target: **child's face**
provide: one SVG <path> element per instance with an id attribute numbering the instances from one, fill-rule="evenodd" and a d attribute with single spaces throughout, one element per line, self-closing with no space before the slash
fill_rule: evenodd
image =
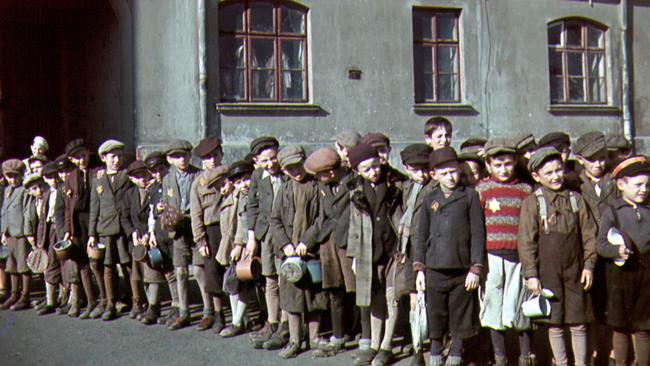
<path id="1" fill-rule="evenodd" d="M 66 182 L 68 179 L 71 173 L 71 171 L 60 171 L 58 174 L 59 178 L 61 181 L 62 182 Z"/>
<path id="2" fill-rule="evenodd" d="M 58 176 L 44 176 L 43 178 L 47 185 L 52 188 L 54 189 L 57 187 L 58 181 Z"/>
<path id="3" fill-rule="evenodd" d="M 429 179 L 429 175 L 427 169 L 421 166 L 416 166 L 405 164 L 404 166 L 410 180 L 417 183 L 422 184 L 426 184 Z"/>
<path id="4" fill-rule="evenodd" d="M 38 155 L 44 155 L 45 153 L 45 149 L 43 149 L 40 145 L 32 144 L 30 147 L 30 149 L 32 153 L 33 156 Z"/>
<path id="5" fill-rule="evenodd" d="M 560 144 L 562 145 L 557 146 L 557 150 L 561 153 L 562 159 L 562 160 L 565 164 L 567 162 L 571 152 L 570 145 L 564 144 Z"/>
<path id="6" fill-rule="evenodd" d="M 241 192 L 243 193 L 247 193 L 250 187 L 250 180 L 251 176 L 247 174 L 247 175 L 242 176 L 235 178 L 234 183 L 235 188 Z"/>
<path id="7" fill-rule="evenodd" d="M 277 158 L 277 149 L 273 148 L 267 148 L 259 153 L 254 159 L 258 166 L 266 171 L 272 175 L 279 173 L 280 167 Z"/>
<path id="8" fill-rule="evenodd" d="M 16 174 L 10 173 L 12 174 L 4 174 L 4 176 L 8 184 L 14 187 L 16 187 L 22 184 L 22 175 Z"/>
<path id="9" fill-rule="evenodd" d="M 43 187 L 44 188 L 41 184 L 33 184 L 29 186 L 28 191 L 29 195 L 36 198 L 41 198 L 43 195 L 44 191 Z"/>
<path id="10" fill-rule="evenodd" d="M 107 172 L 115 172 L 119 170 L 122 162 L 123 152 L 121 149 L 117 149 L 101 155 L 101 160 L 105 163 Z"/>
<path id="11" fill-rule="evenodd" d="M 330 169 L 330 170 L 318 172 L 315 175 L 315 179 L 322 183 L 327 184 L 333 183 L 337 181 L 337 175 L 334 169 Z"/>
<path id="12" fill-rule="evenodd" d="M 203 164 L 204 169 L 209 170 L 211 170 L 215 168 L 221 164 L 223 156 L 223 154 L 220 149 L 218 151 L 211 155 L 207 157 L 205 157 L 201 159 Z"/>
<path id="13" fill-rule="evenodd" d="M 217 188 L 218 188 L 221 195 L 222 196 L 227 196 L 232 191 L 233 187 L 233 185 L 229 179 L 225 178 L 222 178 L 217 184 Z"/>
<path id="14" fill-rule="evenodd" d="M 89 153 L 87 149 L 83 148 L 80 149 L 69 156 L 69 160 L 75 165 L 83 169 L 84 169 L 88 166 L 89 160 Z"/>
<path id="15" fill-rule="evenodd" d="M 378 183 L 381 176 L 381 166 L 379 158 L 370 158 L 372 159 L 367 159 L 359 163 L 356 169 L 358 173 L 363 179 L 372 183 Z"/>
<path id="16" fill-rule="evenodd" d="M 190 154 L 187 152 L 175 152 L 167 156 L 167 160 L 170 165 L 174 166 L 178 171 L 184 172 L 189 168 Z"/>
<path id="17" fill-rule="evenodd" d="M 147 188 L 148 185 L 150 180 L 150 176 L 147 174 L 138 174 L 134 175 L 128 177 L 138 188 L 143 189 Z"/>
<path id="18" fill-rule="evenodd" d="M 561 189 L 563 185 L 565 174 L 565 170 L 564 165 L 561 159 L 558 158 L 547 161 L 541 168 L 531 174 L 535 181 L 552 190 L 556 191 Z"/>
<path id="19" fill-rule="evenodd" d="M 487 169 L 490 174 L 496 181 L 504 183 L 509 181 L 514 178 L 516 162 L 514 154 L 503 154 L 487 158 L 486 165 Z"/>
<path id="20" fill-rule="evenodd" d="M 622 197 L 626 199 L 635 203 L 641 204 L 646 200 L 648 193 L 648 184 L 650 180 L 650 176 L 645 174 L 632 177 L 624 177 L 616 180 L 617 187 L 621 191 Z"/>
<path id="21" fill-rule="evenodd" d="M 579 155 L 576 157 L 578 162 L 584 167 L 586 173 L 590 176 L 596 178 L 600 178 L 606 173 L 607 151 L 606 149 L 603 149 L 597 153 L 590 158 L 586 158 Z"/>
<path id="22" fill-rule="evenodd" d="M 482 177 L 482 170 L 480 165 L 478 162 L 471 160 L 467 160 L 461 163 L 462 167 L 462 171 L 467 177 L 468 185 L 475 185 Z"/>
<path id="23" fill-rule="evenodd" d="M 443 186 L 448 189 L 454 189 L 457 187 L 460 180 L 460 174 L 461 170 L 460 163 L 456 161 L 444 164 L 437 167 L 432 170 L 434 178 Z"/>
<path id="24" fill-rule="evenodd" d="M 425 135 L 425 141 L 433 150 L 437 150 L 444 147 L 449 147 L 451 143 L 452 133 L 451 131 L 447 131 L 444 127 L 440 127 L 435 130 L 429 135 Z"/>
<path id="25" fill-rule="evenodd" d="M 168 166 L 164 164 L 158 164 L 150 170 L 149 171 L 153 178 L 158 182 L 162 182 L 162 180 L 167 173 L 168 171 Z"/>
<path id="26" fill-rule="evenodd" d="M 307 174 L 303 167 L 303 166 L 302 162 L 298 164 L 293 164 L 282 168 L 282 172 L 293 180 L 299 182 L 301 182 L 306 178 Z"/>
<path id="27" fill-rule="evenodd" d="M 42 161 L 38 160 L 34 160 L 29 164 L 30 168 L 31 171 L 38 174 L 42 174 L 42 169 L 43 171 L 44 164 Z"/>

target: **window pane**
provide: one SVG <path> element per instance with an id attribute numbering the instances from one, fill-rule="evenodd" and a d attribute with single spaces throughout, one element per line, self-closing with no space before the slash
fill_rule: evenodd
<path id="1" fill-rule="evenodd" d="M 582 53 L 576 53 L 568 52 L 567 56 L 568 76 L 584 76 L 583 66 L 583 62 Z"/>
<path id="2" fill-rule="evenodd" d="M 416 73 L 423 72 L 421 73 L 428 72 L 432 72 L 433 68 L 433 59 L 432 61 L 433 48 L 429 46 L 420 46 L 416 45 L 414 48 L 414 57 Z"/>
<path id="3" fill-rule="evenodd" d="M 605 75 L 605 71 L 604 54 L 600 53 L 588 53 L 588 57 L 589 77 L 602 77 Z"/>
<path id="4" fill-rule="evenodd" d="M 257 68 L 275 69 L 274 46 L 274 41 L 270 39 L 251 39 L 251 68 Z"/>
<path id="5" fill-rule="evenodd" d="M 578 47 L 582 46 L 582 28 L 580 23 L 574 22 L 565 22 L 566 32 L 566 42 L 567 46 L 571 46 Z"/>
<path id="6" fill-rule="evenodd" d="M 240 31 L 244 30 L 244 4 L 231 4 L 233 5 L 224 6 L 219 9 L 219 23 L 220 31 L 231 32 Z"/>
<path id="7" fill-rule="evenodd" d="M 588 46 L 590 48 L 603 48 L 604 46 L 604 32 L 601 30 L 592 26 L 588 26 L 587 30 Z"/>
<path id="8" fill-rule="evenodd" d="M 562 23 L 559 23 L 549 26 L 548 31 L 548 39 L 549 45 L 558 46 L 562 45 L 561 44 L 561 39 Z"/>
<path id="9" fill-rule="evenodd" d="M 269 3 L 263 2 L 255 2 L 250 4 L 250 27 L 251 31 L 258 32 L 265 32 L 270 33 L 274 31 L 273 14 L 273 5 Z"/>
<path id="10" fill-rule="evenodd" d="M 440 46 L 438 49 L 437 58 L 437 62 L 438 72 L 445 73 L 452 73 L 456 72 L 456 47 Z"/>
<path id="11" fill-rule="evenodd" d="M 282 50 L 281 67 L 284 70 L 289 69 L 293 69 L 304 70 L 304 56 L 303 47 L 304 41 L 282 40 L 281 46 Z"/>
<path id="12" fill-rule="evenodd" d="M 245 79 L 244 74 L 244 70 L 238 69 L 222 69 L 220 72 L 220 92 L 222 100 L 243 100 L 245 97 L 245 90 L 244 85 Z"/>
<path id="13" fill-rule="evenodd" d="M 456 75 L 443 74 L 438 76 L 438 101 L 457 101 L 457 79 Z"/>
<path id="14" fill-rule="evenodd" d="M 579 103 L 584 102 L 584 78 L 569 78 L 569 102 L 575 102 Z"/>
<path id="15" fill-rule="evenodd" d="M 551 75 L 562 75 L 562 52 L 553 49 L 549 49 L 549 71 Z"/>
<path id="16" fill-rule="evenodd" d="M 417 78 L 415 83 L 416 87 L 416 101 L 422 102 L 427 101 L 434 101 L 434 87 L 433 74 L 429 73 L 424 73 L 421 78 Z"/>
<path id="17" fill-rule="evenodd" d="M 252 72 L 251 89 L 252 99 L 257 100 L 271 100 L 276 98 L 275 93 L 275 75 L 273 70 L 253 70 Z"/>
<path id="18" fill-rule="evenodd" d="M 299 10 L 284 6 L 281 6 L 281 32 L 285 33 L 304 34 L 305 30 L 304 13 Z"/>
<path id="19" fill-rule="evenodd" d="M 589 93 L 590 101 L 594 103 L 605 103 L 605 78 L 590 78 L 589 83 Z"/>
<path id="20" fill-rule="evenodd" d="M 304 73 L 301 71 L 286 71 L 282 73 L 282 96 L 283 100 L 299 101 L 304 100 L 304 91 L 303 87 L 304 83 Z"/>
<path id="21" fill-rule="evenodd" d="M 550 80 L 551 102 L 556 103 L 560 103 L 564 102 L 563 79 L 561 76 L 552 76 Z"/>
<path id="22" fill-rule="evenodd" d="M 245 55 L 244 40 L 240 38 L 228 37 L 220 37 L 219 50 L 219 60 L 221 68 L 226 68 L 243 67 L 245 60 Z"/>
<path id="23" fill-rule="evenodd" d="M 441 13 L 436 15 L 437 27 L 437 39 L 442 40 L 456 40 L 456 32 L 457 20 L 455 14 L 447 13 Z"/>
<path id="24" fill-rule="evenodd" d="M 422 11 L 415 11 L 414 14 L 413 24 L 414 40 L 430 40 L 433 38 L 432 25 L 432 17 L 431 13 L 426 12 Z"/>

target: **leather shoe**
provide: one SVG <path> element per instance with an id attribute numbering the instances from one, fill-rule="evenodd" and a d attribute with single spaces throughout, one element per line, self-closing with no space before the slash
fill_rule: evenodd
<path id="1" fill-rule="evenodd" d="M 178 317 L 180 312 L 178 307 L 171 307 L 170 309 L 164 317 L 159 317 L 158 322 L 158 324 L 168 326 Z"/>
<path id="2" fill-rule="evenodd" d="M 225 321 L 223 313 L 219 311 L 218 310 L 215 314 L 214 319 L 214 323 L 212 327 L 214 333 L 219 334 L 223 330 L 225 325 Z"/>
<path id="3" fill-rule="evenodd" d="M 134 302 L 131 309 L 129 313 L 129 318 L 134 319 L 136 319 L 138 316 L 146 311 L 146 306 L 145 308 L 144 304 L 138 302 Z"/>
<path id="4" fill-rule="evenodd" d="M 289 340 L 288 337 L 283 336 L 282 332 L 277 332 L 273 334 L 273 335 L 269 340 L 263 343 L 263 348 L 267 350 L 275 350 L 283 348 L 287 344 Z"/>
<path id="5" fill-rule="evenodd" d="M 46 305 L 36 311 L 37 315 L 45 315 L 54 313 L 56 308 L 52 305 Z"/>
<path id="6" fill-rule="evenodd" d="M 279 354 L 280 358 L 287 359 L 294 358 L 299 354 L 301 349 L 300 342 L 296 342 L 290 341 L 282 350 Z"/>
<path id="7" fill-rule="evenodd" d="M 78 303 L 72 303 L 74 304 L 70 305 L 69 310 L 67 314 L 70 317 L 74 318 L 78 317 L 80 312 L 79 305 Z"/>
<path id="8" fill-rule="evenodd" d="M 19 300 L 19 296 L 17 292 L 12 292 L 9 298 L 6 299 L 0 306 L 0 310 L 4 310 L 8 309 L 15 303 Z"/>
<path id="9" fill-rule="evenodd" d="M 191 320 L 189 316 L 184 317 L 178 316 L 168 327 L 169 330 L 177 330 L 191 325 Z"/>
<path id="10" fill-rule="evenodd" d="M 243 331 L 242 327 L 232 325 L 223 329 L 220 333 L 221 337 L 228 338 L 233 337 L 242 333 Z"/>
<path id="11" fill-rule="evenodd" d="M 69 305 L 66 303 L 56 308 L 56 311 L 57 315 L 67 315 L 67 313 L 69 310 Z"/>
<path id="12" fill-rule="evenodd" d="M 27 296 L 21 296 L 21 297 L 17 302 L 10 306 L 10 310 L 15 311 L 24 310 L 30 308 L 30 304 L 29 299 Z"/>
<path id="13" fill-rule="evenodd" d="M 354 362 L 355 365 L 369 365 L 373 360 L 377 354 L 377 351 L 371 348 L 367 348 L 369 349 L 361 349 L 356 351 Z"/>
<path id="14" fill-rule="evenodd" d="M 101 317 L 106 309 L 106 301 L 104 300 L 100 300 L 92 310 L 90 313 L 90 318 L 93 319 L 97 319 Z"/>
<path id="15" fill-rule="evenodd" d="M 155 324 L 160 316 L 160 307 L 156 305 L 150 305 L 141 321 L 142 323 L 146 325 L 150 325 Z"/>
<path id="16" fill-rule="evenodd" d="M 197 330 L 202 331 L 212 328 L 212 327 L 215 322 L 215 320 L 213 316 L 206 316 L 204 315 L 199 322 L 197 326 Z"/>
<path id="17" fill-rule="evenodd" d="M 101 317 L 103 321 L 110 321 L 115 319 L 117 314 L 115 306 L 109 305 L 107 305 Z"/>
<path id="18" fill-rule="evenodd" d="M 80 319 L 86 319 L 90 318 L 90 316 L 93 310 L 97 305 L 97 302 L 90 302 L 92 303 L 88 303 L 86 307 L 82 313 L 79 316 Z"/>
<path id="19" fill-rule="evenodd" d="M 380 349 L 375 356 L 372 361 L 371 365 L 374 366 L 383 366 L 388 365 L 388 363 L 392 360 L 393 356 L 392 350 L 388 350 Z"/>
<path id="20" fill-rule="evenodd" d="M 414 353 L 412 358 L 411 361 L 410 366 L 425 366 L 424 354 L 421 350 Z"/>

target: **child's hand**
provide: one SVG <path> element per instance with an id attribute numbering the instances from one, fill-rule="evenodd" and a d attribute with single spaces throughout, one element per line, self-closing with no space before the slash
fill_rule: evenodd
<path id="1" fill-rule="evenodd" d="M 424 292 L 426 289 L 426 284 L 425 275 L 423 271 L 418 271 L 416 277 L 416 288 L 417 292 Z"/>
<path id="2" fill-rule="evenodd" d="M 292 244 L 288 244 L 283 247 L 283 251 L 285 255 L 285 256 L 290 257 L 294 256 L 295 254 L 294 248 Z"/>
<path id="3" fill-rule="evenodd" d="M 152 234 L 149 238 L 149 243 L 148 241 L 149 246 L 153 248 L 157 247 L 157 240 L 155 234 Z"/>
<path id="4" fill-rule="evenodd" d="M 529 291 L 531 291 L 532 295 L 535 296 L 539 296 L 541 293 L 542 288 L 541 283 L 539 279 L 535 277 L 532 277 L 527 280 L 527 287 Z"/>
<path id="5" fill-rule="evenodd" d="M 351 268 L 354 274 L 356 275 L 356 258 L 354 258 L 353 257 L 352 262 Z"/>
<path id="6" fill-rule="evenodd" d="M 3 245 L 7 245 L 7 236 L 6 234 L 2 234 L 1 241 Z"/>
<path id="7" fill-rule="evenodd" d="M 471 291 L 477 289 L 479 284 L 479 277 L 476 273 L 469 272 L 466 277 L 465 286 L 466 291 Z"/>
<path id="8" fill-rule="evenodd" d="M 581 278 L 581 282 L 584 286 L 584 290 L 586 291 L 590 289 L 593 283 L 593 274 L 591 270 L 585 269 L 582 272 Z"/>
<path id="9" fill-rule="evenodd" d="M 621 259 L 626 260 L 629 258 L 629 254 L 630 252 L 625 245 L 620 245 L 618 248 L 618 254 Z"/>
<path id="10" fill-rule="evenodd" d="M 200 255 L 206 258 L 210 256 L 210 252 L 207 243 L 204 242 L 203 245 L 199 246 L 199 251 Z"/>
<path id="11" fill-rule="evenodd" d="M 248 241 L 245 248 L 244 254 L 249 257 L 253 257 L 257 247 L 257 242 L 255 238 L 254 232 L 249 230 Z"/>
<path id="12" fill-rule="evenodd" d="M 238 245 L 235 245 L 231 251 L 230 256 L 231 261 L 236 262 L 240 258 L 242 250 L 242 246 Z"/>
<path id="13" fill-rule="evenodd" d="M 304 257 L 306 254 L 307 256 L 307 246 L 303 243 L 301 241 L 295 249 L 295 254 L 301 257 Z"/>

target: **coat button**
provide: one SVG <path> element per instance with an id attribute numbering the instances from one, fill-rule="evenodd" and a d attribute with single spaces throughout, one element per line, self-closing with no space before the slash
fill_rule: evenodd
<path id="1" fill-rule="evenodd" d="M 440 233 L 436 233 L 436 237 L 440 237 L 442 235 Z"/>
<path id="2" fill-rule="evenodd" d="M 376 220 L 377 221 L 379 221 L 377 222 L 381 221 L 381 218 L 379 217 L 377 217 Z"/>

